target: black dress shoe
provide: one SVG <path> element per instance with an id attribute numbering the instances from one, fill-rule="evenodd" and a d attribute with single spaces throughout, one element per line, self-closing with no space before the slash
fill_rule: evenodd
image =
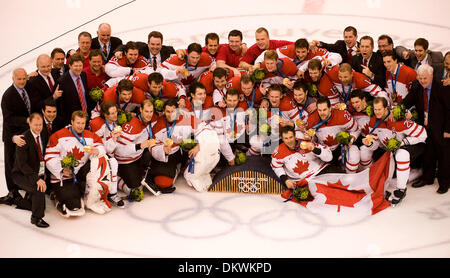
<path id="1" fill-rule="evenodd" d="M 8 195 L 7 195 L 1 198 L 0 199 L 0 204 L 12 205 L 16 203 L 15 202 L 16 198 L 18 198 L 17 194 L 21 195 L 17 192 L 17 193 L 9 191 Z"/>
<path id="2" fill-rule="evenodd" d="M 35 225 L 40 228 L 45 228 L 49 227 L 49 224 L 42 219 L 43 218 L 38 218 L 32 217 L 31 219 L 31 223 Z"/>
<path id="3" fill-rule="evenodd" d="M 418 188 L 422 187 L 426 185 L 430 185 L 434 183 L 428 183 L 425 181 L 421 179 L 417 179 L 419 180 L 414 181 L 411 186 L 414 188 Z"/>
<path id="4" fill-rule="evenodd" d="M 448 190 L 448 186 L 442 186 L 440 185 L 437 191 L 437 193 L 442 194 L 446 193 Z"/>

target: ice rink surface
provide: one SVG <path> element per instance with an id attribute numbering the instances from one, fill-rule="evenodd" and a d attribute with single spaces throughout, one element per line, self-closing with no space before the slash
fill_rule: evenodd
<path id="1" fill-rule="evenodd" d="M 437 184 L 417 189 L 409 186 L 406 199 L 398 206 L 369 217 L 313 214 L 303 207 L 292 203 L 284 203 L 280 196 L 224 193 L 198 193 L 181 178 L 176 181 L 177 190 L 172 194 L 155 197 L 146 191 L 144 201 L 137 203 L 128 203 L 125 209 L 114 208 L 108 215 L 98 215 L 89 210 L 82 218 L 65 219 L 58 215 L 52 202 L 48 199 L 45 219 L 51 226 L 46 229 L 39 229 L 30 224 L 30 212 L 0 204 L 0 258 L 114 258 L 118 257 L 137 258 L 318 258 L 389 258 L 397 257 L 418 258 L 450 258 L 450 193 L 440 195 L 436 193 Z M 413 48 L 413 41 L 419 37 L 428 38 L 431 50 L 450 51 L 450 23 L 448 19 L 450 1 L 397 1 L 371 0 L 349 1 L 313 0 L 297 1 L 197 1 L 191 4 L 185 1 L 98 1 L 76 0 L 31 1 L 18 0 L 3 2 L 0 19 L 2 46 L 0 52 L 0 87 L 3 93 L 11 84 L 12 69 L 23 66 L 28 72 L 35 70 L 35 58 L 42 53 L 50 53 L 53 48 L 60 47 L 66 50 L 77 47 L 77 34 L 88 30 L 95 38 L 98 25 L 103 22 L 112 24 L 112 35 L 120 37 L 124 42 L 131 40 L 146 41 L 149 31 L 158 30 L 164 34 L 164 44 L 184 49 L 190 42 L 200 42 L 203 46 L 205 33 L 214 32 L 219 34 L 221 43 L 227 43 L 227 33 L 233 29 L 240 29 L 248 46 L 255 42 L 254 31 L 261 26 L 268 28 L 271 39 L 284 39 L 294 41 L 301 37 L 332 42 L 342 38 L 342 30 L 350 24 L 358 29 L 358 36 L 370 35 L 376 40 L 380 34 L 389 34 L 394 40 L 394 44 Z M 2 154 L 1 159 L 0 196 L 7 194 Z"/>

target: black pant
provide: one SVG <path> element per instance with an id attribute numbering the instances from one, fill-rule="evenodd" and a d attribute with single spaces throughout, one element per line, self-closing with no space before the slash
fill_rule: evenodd
<path id="1" fill-rule="evenodd" d="M 131 163 L 127 164 L 118 164 L 118 175 L 123 179 L 127 186 L 131 189 L 139 187 L 141 184 L 142 179 L 147 169 L 150 165 L 151 155 L 148 149 L 145 149 L 141 157 L 137 160 Z"/>
<path id="2" fill-rule="evenodd" d="M 45 192 L 41 192 L 37 190 L 37 184 L 30 181 L 29 177 L 19 174 L 13 174 L 13 179 L 16 184 L 22 189 L 26 191 L 30 195 L 31 205 L 32 217 L 39 218 L 43 218 L 45 209 Z"/>
<path id="3" fill-rule="evenodd" d="M 433 137 L 430 132 L 426 140 L 425 151 L 423 157 L 423 172 L 422 179 L 427 183 L 433 183 L 436 176 L 438 178 L 438 182 L 440 186 L 450 186 L 450 139 L 444 139 L 444 144 L 440 144 Z M 435 172 L 437 167 L 437 173 Z"/>
<path id="4" fill-rule="evenodd" d="M 9 192 L 18 191 L 19 189 L 18 185 L 14 182 L 12 175 L 12 170 L 14 166 L 15 158 L 15 152 L 16 146 L 9 138 L 8 140 L 4 142 L 4 158 L 5 172 L 5 176 L 7 187 Z"/>
<path id="5" fill-rule="evenodd" d="M 77 208 L 81 208 L 81 199 L 85 193 L 86 183 L 86 176 L 90 170 L 90 160 L 86 164 L 81 167 L 76 175 L 77 182 L 73 179 L 69 179 L 65 180 L 61 183 L 51 183 L 54 190 L 56 200 L 61 203 L 66 205 L 66 207 L 70 210 Z"/>

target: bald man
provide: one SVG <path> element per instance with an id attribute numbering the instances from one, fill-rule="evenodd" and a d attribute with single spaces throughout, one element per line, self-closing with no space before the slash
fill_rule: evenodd
<path id="1" fill-rule="evenodd" d="M 51 72 L 52 66 L 52 60 L 50 56 L 46 54 L 42 54 L 38 56 L 36 61 L 37 71 L 38 75 L 30 77 L 28 82 L 30 86 L 30 96 L 33 107 L 32 112 L 42 112 L 43 104 L 46 99 L 51 98 L 56 101 L 62 96 L 62 92 L 56 84 L 58 78 L 55 72 Z"/>
<path id="2" fill-rule="evenodd" d="M 97 36 L 92 40 L 91 49 L 98 49 L 101 51 L 103 59 L 104 59 L 105 63 L 109 61 L 114 55 L 114 50 L 122 45 L 122 40 L 119 38 L 111 36 L 111 25 L 107 23 L 103 23 L 99 25 L 97 32 Z"/>
<path id="3" fill-rule="evenodd" d="M 12 169 L 14 165 L 15 151 L 15 144 L 22 145 L 25 143 L 22 133 L 26 131 L 29 127 L 27 120 L 31 113 L 32 109 L 32 103 L 29 96 L 30 88 L 27 82 L 27 72 L 22 68 L 18 68 L 13 71 L 13 83 L 3 94 L 1 102 L 1 106 L 3 117 L 3 126 L 2 139 L 4 143 L 4 156 L 5 166 L 4 170 L 7 186 L 9 193 L 0 199 L 0 204 L 6 204 L 8 205 L 17 204 L 23 199 L 19 192 L 18 193 L 19 188 L 13 181 L 11 174 Z"/>

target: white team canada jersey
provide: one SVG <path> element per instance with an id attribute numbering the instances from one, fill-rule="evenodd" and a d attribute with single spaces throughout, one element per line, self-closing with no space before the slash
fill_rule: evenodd
<path id="1" fill-rule="evenodd" d="M 360 131 L 357 123 L 347 110 L 338 110 L 332 109 L 330 119 L 325 123 L 321 125 L 319 129 L 314 133 L 317 138 L 319 143 L 328 146 L 332 151 L 336 149 L 339 144 L 337 140 L 337 134 L 342 131 L 347 131 L 352 136 L 358 138 Z M 317 110 L 308 118 L 307 130 L 312 128 L 321 121 L 319 117 Z"/>
<path id="2" fill-rule="evenodd" d="M 68 126 L 60 130 L 50 136 L 49 141 L 47 145 L 45 157 L 46 166 L 51 173 L 51 182 L 55 183 L 72 177 L 62 175 L 63 169 L 61 165 L 61 160 L 69 154 L 72 154 L 79 163 L 77 167 L 74 168 L 74 172 L 78 173 L 79 169 L 88 161 L 91 155 L 84 151 L 84 145 L 75 137 L 70 128 L 72 126 Z M 102 143 L 102 139 L 94 133 L 85 129 L 81 137 L 79 138 L 84 138 L 86 145 L 98 148 L 99 152 L 99 157 L 106 154 L 105 150 Z"/>
<path id="3" fill-rule="evenodd" d="M 332 151 L 327 147 L 316 143 L 312 143 L 316 146 L 314 147 L 322 149 L 320 155 L 316 155 L 311 151 L 299 148 L 297 151 L 289 149 L 285 143 L 281 143 L 272 155 L 271 166 L 277 176 L 287 175 L 291 180 L 296 181 L 312 178 L 316 175 L 326 166 L 328 162 L 332 160 Z M 296 143 L 299 144 L 300 140 Z"/>
<path id="4" fill-rule="evenodd" d="M 200 59 L 196 67 L 190 67 L 187 72 L 187 76 L 182 73 L 180 74 L 176 74 L 176 70 L 180 67 L 185 65 L 186 61 L 184 60 L 180 60 L 177 56 L 173 56 L 165 60 L 161 65 L 161 73 L 164 77 L 164 79 L 172 81 L 180 84 L 187 85 L 191 84 L 194 81 L 198 81 L 202 73 L 209 69 L 211 67 L 215 66 L 215 62 L 207 53 L 202 53 Z"/>
<path id="5" fill-rule="evenodd" d="M 422 126 L 410 120 L 394 121 L 387 120 L 381 123 L 372 133 L 373 137 L 373 144 L 368 149 L 374 150 L 380 147 L 386 149 L 387 142 L 392 138 L 396 138 L 398 141 L 402 142 L 406 145 L 412 145 L 420 143 L 425 142 L 427 135 L 426 129 Z M 370 120 L 369 127 L 371 132 L 375 124 L 377 119 L 374 115 Z"/>
<path id="6" fill-rule="evenodd" d="M 299 127 L 296 123 L 297 120 L 301 118 L 302 122 L 306 124 L 309 116 L 309 113 L 307 112 L 307 108 L 310 104 L 314 102 L 313 98 L 309 97 L 308 96 L 304 107 L 298 105 L 294 99 L 290 97 L 284 97 L 281 101 L 280 105 L 280 109 L 282 113 L 284 119 L 288 119 L 289 121 L 294 123 L 296 134 L 297 135 L 303 134 L 302 133 L 299 128 Z"/>
<path id="7" fill-rule="evenodd" d="M 210 124 L 213 129 L 217 132 L 219 138 L 220 144 L 220 151 L 229 162 L 234 156 L 233 152 L 231 148 L 230 143 L 234 142 L 239 138 L 246 132 L 245 127 L 245 110 L 238 107 L 235 112 L 224 108 L 220 109 L 220 113 L 214 112 L 212 116 L 212 120 Z M 236 120 L 233 126 L 234 115 L 236 115 Z M 245 143 L 239 141 L 236 143 Z M 233 113 L 236 112 L 236 114 Z"/>
<path id="8" fill-rule="evenodd" d="M 359 112 L 353 111 L 351 114 L 352 116 L 356 121 L 360 130 L 362 136 L 367 136 L 370 130 L 369 127 L 370 118 L 367 114 L 363 112 Z"/>
<path id="9" fill-rule="evenodd" d="M 193 108 L 192 101 L 193 100 L 190 100 L 186 99 L 186 106 L 185 108 L 189 114 L 209 124 L 211 122 L 213 110 L 219 110 L 219 108 L 213 106 L 212 96 L 206 96 L 206 98 L 204 102 L 201 106 L 199 105 Z"/>
<path id="10" fill-rule="evenodd" d="M 118 127 L 117 123 L 113 123 L 107 125 L 104 119 L 100 117 L 98 117 L 90 121 L 89 126 L 90 126 L 90 130 L 100 137 L 105 148 L 106 152 L 110 157 L 114 157 L 114 152 L 116 148 L 117 144 L 113 139 L 111 135 L 112 132 L 117 125 Z"/>
<path id="11" fill-rule="evenodd" d="M 136 150 L 136 145 L 141 143 L 146 140 L 151 139 L 149 135 L 149 125 L 143 123 L 139 117 L 133 117 L 130 121 L 122 126 L 122 131 L 121 135 L 117 138 L 117 145 L 114 153 L 118 164 L 128 164 L 133 162 L 137 160 L 141 157 L 144 150 L 142 149 Z M 151 120 L 152 134 L 153 138 L 155 138 L 153 131 L 155 125 L 158 118 L 155 112 Z M 155 146 L 150 146 L 148 150 L 152 150 Z"/>
<path id="12" fill-rule="evenodd" d="M 145 71 L 150 66 L 150 62 L 144 57 L 140 55 L 134 64 L 128 65 L 125 55 L 119 59 L 116 57 L 112 57 L 109 62 L 105 66 L 105 71 L 108 76 L 112 78 L 123 78 L 129 75 L 132 69 L 135 69 L 139 71 Z"/>
<path id="13" fill-rule="evenodd" d="M 415 70 L 407 66 L 398 64 L 397 69 L 392 73 L 386 70 L 386 86 L 385 91 L 389 94 L 394 106 L 401 102 L 407 95 L 411 87 L 412 82 L 416 80 L 417 74 Z M 399 70 L 397 80 L 396 77 L 397 70 Z M 394 84 L 395 86 L 395 95 L 394 92 Z"/>
<path id="14" fill-rule="evenodd" d="M 159 118 L 154 127 L 155 137 L 160 144 L 159 144 L 152 149 L 152 156 L 157 160 L 163 162 L 168 162 L 168 156 L 177 152 L 180 148 L 180 143 L 185 139 L 190 139 L 193 134 L 194 138 L 205 130 L 213 130 L 206 122 L 202 121 L 195 117 L 190 115 L 185 116 L 180 114 L 177 119 L 172 130 L 172 124 L 167 123 L 165 116 Z M 170 132 L 170 138 L 173 142 L 171 149 L 168 155 L 160 155 L 164 145 L 167 139 L 169 139 L 168 133 Z"/>
<path id="15" fill-rule="evenodd" d="M 224 88 L 220 90 L 221 89 L 215 88 L 212 95 L 213 99 L 213 104 L 217 106 L 220 101 L 224 100 L 226 96 L 227 89 L 225 86 Z"/>

